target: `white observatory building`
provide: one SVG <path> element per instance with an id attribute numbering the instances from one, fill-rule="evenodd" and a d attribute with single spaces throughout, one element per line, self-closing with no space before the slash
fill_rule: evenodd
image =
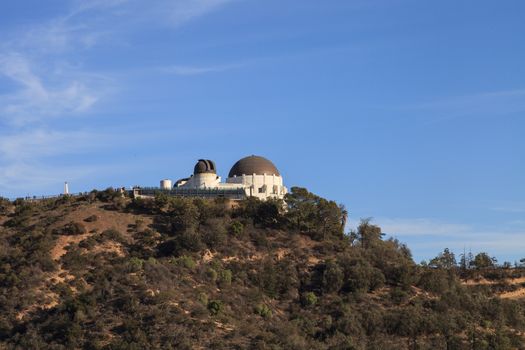
<path id="1" fill-rule="evenodd" d="M 222 193 L 244 193 L 244 197 L 256 197 L 263 200 L 270 198 L 277 198 L 282 199 L 287 192 L 287 188 L 283 185 L 283 179 L 280 173 L 274 164 L 269 160 L 263 157 L 253 155 L 241 159 L 235 163 L 229 172 L 226 182 L 222 182 L 220 177 L 217 174 L 215 163 L 210 160 L 200 159 L 195 166 L 193 174 L 188 178 L 184 178 L 176 181 L 171 190 L 175 194 L 177 189 L 200 190 L 216 191 L 218 197 Z M 161 180 L 161 189 L 168 190 L 171 186 L 171 180 Z"/>

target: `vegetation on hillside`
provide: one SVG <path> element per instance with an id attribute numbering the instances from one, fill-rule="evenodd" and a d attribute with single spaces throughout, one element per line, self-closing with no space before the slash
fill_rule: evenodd
<path id="1" fill-rule="evenodd" d="M 503 290 L 522 287 L 507 284 L 509 277 L 521 277 L 521 268 L 497 267 L 488 254 L 473 257 L 463 256 L 459 263 L 448 249 L 427 263 L 416 265 L 407 246 L 394 239 L 384 239 L 381 229 L 368 220 L 363 220 L 355 232 L 344 234 L 347 213 L 344 207 L 299 188 L 293 188 L 286 201 L 246 199 L 232 208 L 227 201 L 179 198 L 158 195 L 154 200 L 124 198 L 112 190 L 37 202 L 0 200 L 0 348 L 17 349 L 399 349 L 524 349 L 525 303 L 522 299 L 504 299 L 497 295 Z M 465 283 L 462 279 L 489 280 L 494 283 Z"/>

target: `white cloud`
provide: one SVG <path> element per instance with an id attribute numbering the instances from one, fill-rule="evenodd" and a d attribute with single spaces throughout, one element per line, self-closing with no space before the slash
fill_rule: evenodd
<path id="1" fill-rule="evenodd" d="M 506 115 L 525 111 L 525 89 L 517 89 L 513 90 L 507 90 L 488 92 L 483 92 L 475 94 L 461 96 L 451 97 L 447 99 L 425 103 L 418 103 L 401 108 L 416 111 L 420 111 L 422 116 L 426 119 L 430 119 L 433 122 L 445 121 L 453 119 L 473 116 L 478 117 L 493 117 Z"/>
<path id="2" fill-rule="evenodd" d="M 55 83 L 53 87 L 45 83 L 42 78 L 36 75 L 28 59 L 20 54 L 0 55 L 0 73 L 14 82 L 17 86 L 16 91 L 0 96 L 0 118 L 14 125 L 19 126 L 51 117 L 60 117 L 72 115 L 88 110 L 99 98 L 100 89 L 95 92 L 95 87 L 88 86 L 90 82 L 88 78 L 83 80 L 78 77 L 71 76 L 66 78 L 64 82 Z"/>
<path id="3" fill-rule="evenodd" d="M 64 132 L 40 130 L 33 130 L 16 134 L 1 135 L 0 142 L 0 188 L 4 193 L 19 190 L 35 192 L 51 184 L 60 184 L 61 178 L 76 178 L 89 174 L 89 166 L 68 166 L 54 167 L 45 162 L 46 157 L 55 157 L 61 155 L 74 154 L 87 145 L 92 136 L 88 133 L 76 132 L 68 133 Z"/>
<path id="4" fill-rule="evenodd" d="M 174 26 L 179 26 L 217 10 L 226 5 L 237 0 L 157 0 L 153 1 L 141 0 L 93 0 L 91 1 L 77 1 L 73 2 L 72 10 L 68 15 L 63 17 L 64 22 L 72 22 L 83 23 L 85 27 L 92 29 L 95 27 L 100 30 L 103 26 L 112 28 L 112 30 L 121 30 L 126 27 L 128 31 L 132 31 L 129 26 L 139 23 L 147 23 L 151 26 L 167 25 Z"/>
<path id="5" fill-rule="evenodd" d="M 376 218 L 372 222 L 378 225 L 387 236 L 395 237 L 407 243 L 414 253 L 420 257 L 430 258 L 447 247 L 458 253 L 466 249 L 475 252 L 485 251 L 497 256 L 520 256 L 525 250 L 525 222 L 513 220 L 496 226 L 476 226 L 472 224 L 458 223 L 451 223 L 425 218 Z M 351 226 L 357 226 L 357 222 L 352 222 Z"/>
<path id="6" fill-rule="evenodd" d="M 190 66 L 174 65 L 160 68 L 160 72 L 161 71 L 165 73 L 178 75 L 185 76 L 206 74 L 207 73 L 222 72 L 240 67 L 243 65 L 241 64 L 232 64 L 230 65 L 208 66 Z"/>
<path id="7" fill-rule="evenodd" d="M 13 125 L 19 126 L 50 118 L 67 117 L 87 111 L 109 91 L 100 87 L 107 85 L 109 79 L 80 68 L 63 71 L 57 70 L 57 66 L 83 66 L 78 64 L 82 59 L 78 52 L 84 50 L 88 50 L 97 45 L 102 38 L 121 42 L 141 26 L 136 26 L 137 22 L 144 22 L 154 26 L 164 22 L 177 26 L 215 10 L 233 0 L 161 0 L 153 2 L 140 0 L 71 1 L 71 8 L 68 13 L 18 31 L 4 33 L 5 38 L 0 45 L 0 74 L 8 78 L 18 86 L 13 91 L 0 96 L 0 118 Z M 197 67 L 186 66 L 174 66 L 166 69 L 173 74 L 192 75 L 222 71 L 233 68 L 232 66 Z"/>
<path id="8" fill-rule="evenodd" d="M 179 25 L 188 21 L 192 19 L 206 14 L 212 11 L 217 9 L 222 6 L 233 1 L 231 0 L 181 0 L 179 1 L 170 2 L 171 6 L 168 13 L 168 18 L 172 24 Z"/>
<path id="9" fill-rule="evenodd" d="M 401 235 L 405 236 L 412 235 L 448 235 L 452 234 L 456 235 L 461 234 L 466 234 L 470 232 L 472 228 L 468 225 L 449 223 L 444 223 L 430 219 L 420 218 L 411 219 L 389 218 L 380 218 L 382 219 L 373 220 L 379 224 L 384 232 L 395 235 Z"/>
<path id="10" fill-rule="evenodd" d="M 36 129 L 17 133 L 0 135 L 0 160 L 9 161 L 33 161 L 45 157 L 76 153 L 93 149 L 94 147 L 101 146 L 106 141 L 110 141 L 110 136 L 106 136 L 99 133 L 79 131 L 61 131 L 41 129 Z"/>
<path id="11" fill-rule="evenodd" d="M 525 203 L 514 203 L 510 204 L 507 204 L 503 206 L 498 206 L 491 208 L 494 211 L 504 212 L 511 213 L 525 213 Z"/>
<path id="12" fill-rule="evenodd" d="M 64 180 L 86 179 L 97 171 L 92 167 L 86 166 L 62 166 L 59 168 L 42 164 L 30 164 L 26 162 L 17 161 L 6 166 L 0 168 L 0 190 L 4 193 L 27 193 L 27 195 L 41 195 L 43 191 L 53 184 L 56 190 L 51 193 L 56 194 L 61 193 L 60 187 Z"/>

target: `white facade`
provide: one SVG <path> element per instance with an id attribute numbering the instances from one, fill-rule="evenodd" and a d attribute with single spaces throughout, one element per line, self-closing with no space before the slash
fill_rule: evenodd
<path id="1" fill-rule="evenodd" d="M 287 192 L 287 188 L 283 185 L 283 181 L 282 177 L 274 174 L 270 175 L 262 174 L 263 175 L 254 174 L 250 175 L 235 176 L 227 178 L 226 183 L 229 184 L 241 185 L 244 189 L 248 197 L 256 197 L 260 199 L 265 199 L 270 197 L 282 199 Z"/>
<path id="2" fill-rule="evenodd" d="M 172 181 L 168 179 L 165 179 L 160 181 L 160 185 L 161 189 L 167 190 L 172 188 Z"/>
<path id="3" fill-rule="evenodd" d="M 191 176 L 191 177 L 181 184 L 177 187 L 198 188 L 217 188 L 220 184 L 221 178 L 214 173 L 198 173 L 200 174 L 195 174 Z"/>

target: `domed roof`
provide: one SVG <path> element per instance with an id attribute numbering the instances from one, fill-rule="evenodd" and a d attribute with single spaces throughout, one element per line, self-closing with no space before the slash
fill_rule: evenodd
<path id="1" fill-rule="evenodd" d="M 214 162 L 210 160 L 200 159 L 197 163 L 194 168 L 194 174 L 209 173 L 217 174 L 216 173 L 216 169 L 215 164 Z"/>
<path id="2" fill-rule="evenodd" d="M 280 176 L 279 171 L 271 161 L 263 157 L 253 155 L 241 159 L 234 164 L 229 173 L 228 177 L 257 174 L 255 175 L 263 175 L 263 174 Z"/>

